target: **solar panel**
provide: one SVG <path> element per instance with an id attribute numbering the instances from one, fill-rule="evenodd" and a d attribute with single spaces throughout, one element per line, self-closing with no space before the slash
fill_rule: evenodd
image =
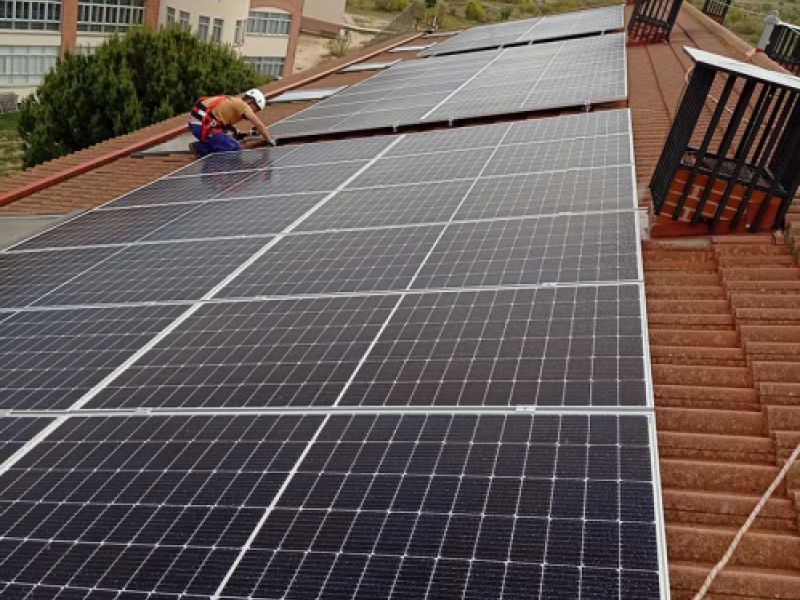
<path id="1" fill-rule="evenodd" d="M 31 440 L 53 421 L 49 418 L 22 418 L 2 417 L 0 420 L 0 465 L 4 462 Z"/>
<path id="2" fill-rule="evenodd" d="M 374 70 L 383 70 L 396 64 L 400 61 L 398 59 L 393 61 L 379 62 L 375 61 L 358 63 L 347 67 L 340 72 L 347 73 L 360 72 Z"/>
<path id="3" fill-rule="evenodd" d="M 422 54 L 422 56 L 436 56 L 526 44 L 598 34 L 624 28 L 624 5 L 613 6 L 510 22 L 472 28 L 436 45 Z"/>
<path id="4" fill-rule="evenodd" d="M 608 103 L 625 99 L 627 94 L 624 33 L 597 37 L 411 61 L 405 61 L 272 126 L 270 131 L 277 140 L 376 129 L 395 129 L 402 126 L 447 122 L 454 120 Z"/>
<path id="5" fill-rule="evenodd" d="M 322 421 L 317 416 L 166 417 L 71 418 L 0 476 L 0 500 L 3 506 L 0 529 L 0 579 L 34 594 L 37 588 L 63 587 L 74 598 L 89 598 L 93 589 L 174 594 L 212 595 Z"/>
<path id="6" fill-rule="evenodd" d="M 235 303 L 205 305 L 96 396 L 89 406 L 94 408 L 197 407 L 332 406 L 397 302 L 396 298 L 389 296 L 357 296 L 346 298 L 287 300 L 264 303 Z"/>
<path id="7" fill-rule="evenodd" d="M 630 211 L 491 221 L 459 222 L 449 225 L 415 280 L 413 287 L 418 289 L 456 287 L 559 283 L 588 283 L 602 281 L 636 280 L 639 276 L 639 242 L 634 213 Z"/>
<path id="8" fill-rule="evenodd" d="M 286 236 L 220 293 L 221 297 L 250 297 L 276 295 L 317 294 L 404 289 L 408 287 L 442 233 L 444 225 L 400 228 L 382 228 Z"/>
<path id="9" fill-rule="evenodd" d="M 647 400 L 639 285 L 567 287 L 552 289 L 469 292 L 411 295 L 405 297 L 342 399 L 342 406 L 584 406 L 645 406 Z"/>
<path id="10" fill-rule="evenodd" d="M 0 410 L 35 410 L 68 409 L 92 388 L 119 367 L 148 341 L 173 321 L 186 308 L 178 306 L 139 307 L 20 312 L 7 315 L 0 323 Z"/>
<path id="11" fill-rule="evenodd" d="M 61 600 L 358 599 L 602 598 L 652 600 L 666 595 L 663 536 L 652 443 L 654 435 L 628 112 L 614 111 L 418 134 L 280 147 L 210 157 L 2 254 L 0 331 L 0 596 Z M 433 72 L 424 78 L 437 95 L 445 78 Z M 380 81 L 359 95 L 387 94 Z M 398 95 L 403 112 L 414 108 L 407 95 Z"/>
<path id="12" fill-rule="evenodd" d="M 149 245 L 133 245 L 114 248 L 86 248 L 79 250 L 62 250 L 7 253 L 2 263 L 7 273 L 4 281 L 7 292 L 3 294 L 2 301 L 9 307 L 31 305 L 45 306 L 200 299 L 246 259 L 270 241 L 264 237 L 248 239 L 229 239 Z"/>
<path id="13" fill-rule="evenodd" d="M 649 444 L 651 422 L 643 416 L 455 415 L 367 415 L 331 416 L 222 592 L 222 597 L 371 599 L 378 598 L 467 598 L 471 600 L 541 598 L 632 598 L 648 600 L 660 599 L 653 482 Z"/>

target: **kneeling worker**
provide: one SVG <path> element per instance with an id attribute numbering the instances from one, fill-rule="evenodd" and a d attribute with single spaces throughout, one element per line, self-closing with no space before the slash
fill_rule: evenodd
<path id="1" fill-rule="evenodd" d="M 251 89 L 241 98 L 220 96 L 201 98 L 191 110 L 192 119 L 189 123 L 189 129 L 198 141 L 190 145 L 192 149 L 199 156 L 217 152 L 239 151 L 241 147 L 236 138 L 238 133 L 235 125 L 243 120 L 250 121 L 254 127 L 267 143 L 272 143 L 267 128 L 255 113 L 258 110 L 263 110 L 266 105 L 266 98 L 259 89 Z"/>

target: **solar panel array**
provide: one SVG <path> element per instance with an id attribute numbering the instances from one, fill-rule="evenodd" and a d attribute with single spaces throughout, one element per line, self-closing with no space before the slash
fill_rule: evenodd
<path id="1" fill-rule="evenodd" d="M 659 497 L 628 111 L 620 110 L 417 134 L 282 147 L 212 156 L 23 243 L 3 255 L 0 303 L 0 461 L 0 596 L 11 598 L 163 600 L 257 599 L 504 598 L 660 599 L 666 593 Z"/>
<path id="2" fill-rule="evenodd" d="M 580 107 L 624 100 L 627 95 L 624 33 L 566 41 L 402 62 L 270 127 L 273 138 L 281 140 L 368 130 L 393 128 L 569 107 Z"/>
<path id="3" fill-rule="evenodd" d="M 514 46 L 603 33 L 622 29 L 624 25 L 624 4 L 581 11 L 483 26 L 471 28 L 436 45 L 424 52 L 421 56 L 434 56 Z"/>

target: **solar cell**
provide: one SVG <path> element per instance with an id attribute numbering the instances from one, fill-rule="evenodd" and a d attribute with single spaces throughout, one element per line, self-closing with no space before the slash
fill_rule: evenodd
<path id="1" fill-rule="evenodd" d="M 639 243 L 634 211 L 591 214 L 577 214 L 491 221 L 457 222 L 449 225 L 415 280 L 413 287 L 417 289 L 431 288 L 558 283 L 579 283 L 638 279 Z"/>
<path id="2" fill-rule="evenodd" d="M 636 196 L 630 167 L 610 167 L 594 169 L 582 169 L 565 172 L 530 173 L 479 179 L 455 215 L 455 219 L 487 219 L 503 217 L 531 216 L 569 212 L 612 211 L 622 209 L 632 210 L 636 207 Z"/>
<path id="3" fill-rule="evenodd" d="M 500 115 L 611 102 L 626 99 L 626 83 L 624 33 L 604 36 L 497 50 L 403 62 L 377 75 L 272 126 L 271 132 L 278 140 L 372 129 L 384 129 L 424 123 L 434 123 L 492 115 Z"/>
<path id="4" fill-rule="evenodd" d="M 441 233 L 444 225 L 400 228 L 382 228 L 286 236 L 219 293 L 220 297 L 251 297 L 275 295 L 316 294 L 404 289 L 409 285 Z"/>
<path id="5" fill-rule="evenodd" d="M 194 202 L 216 198 L 226 190 L 242 181 L 242 175 L 238 173 L 223 173 L 221 174 L 205 174 L 201 176 L 180 178 L 168 178 L 155 181 L 147 186 L 132 192 L 107 205 L 112 208 L 135 206 L 145 206 L 157 204 L 168 204 L 184 202 Z M 201 165 L 206 163 L 202 160 Z"/>
<path id="6" fill-rule="evenodd" d="M 280 195 L 304 192 L 328 192 L 333 191 L 364 166 L 367 161 L 354 161 L 350 162 L 317 165 L 312 169 L 304 167 L 271 168 L 254 172 L 244 178 L 239 174 L 239 183 L 229 188 L 217 197 L 222 198 L 241 198 L 274 195 Z"/>
<path id="7" fill-rule="evenodd" d="M 184 594 L 212 595 L 322 421 L 320 416 L 243 416 L 71 418 L 0 476 L 0 579 L 18 590 L 30 587 L 36 598 L 40 587 L 46 596 L 50 587 L 63 587 L 74 598 L 88 598 L 95 589 L 113 594 L 129 592 L 162 592 L 172 598 Z"/>
<path id="8" fill-rule="evenodd" d="M 530 290 L 511 290 L 407 295 L 402 301 L 342 399 L 342 406 L 516 406 L 521 405 L 603 407 L 647 405 L 640 289 L 638 285 L 568 287 Z"/>
<path id="9" fill-rule="evenodd" d="M 75 250 L 60 250 L 57 254 L 50 252 L 18 253 L 5 253 L 0 256 L 0 307 L 24 306 L 34 302 L 44 295 L 64 284 L 114 254 L 119 249 L 99 248 Z"/>
<path id="10" fill-rule="evenodd" d="M 380 415 L 334 416 L 329 419 L 222 592 L 224 597 L 372 600 L 376 598 L 451 599 L 588 598 L 654 600 L 660 598 L 654 498 L 649 441 L 651 424 L 646 416 L 460 415 Z"/>
<path id="11" fill-rule="evenodd" d="M 194 209 L 194 205 L 180 205 L 175 206 L 149 207 L 121 210 L 91 211 L 15 247 L 15 250 L 36 249 L 55 247 L 129 243 L 139 240 L 187 212 Z"/>
<path id="12" fill-rule="evenodd" d="M 91 264 L 85 271 L 43 291 L 33 303 L 38 306 L 70 305 L 200 299 L 260 248 L 268 242 L 268 238 L 228 239 L 215 241 L 187 242 L 132 246 L 117 248 L 103 260 Z M 12 254 L 7 256 L 15 257 L 38 256 L 48 269 L 56 272 L 60 269 L 66 250 L 36 252 L 32 254 Z"/>
<path id="13" fill-rule="evenodd" d="M 96 408 L 191 407 L 332 406 L 398 300 L 388 296 L 289 300 L 261 303 L 260 302 L 205 305 L 96 396 L 89 406 Z"/>
<path id="14" fill-rule="evenodd" d="M 141 307 L 19 312 L 6 317 L 0 324 L 0 410 L 34 410 L 67 409 L 124 362 L 186 309 L 178 306 Z"/>
<path id="15" fill-rule="evenodd" d="M 299 231 L 311 231 L 328 229 L 374 227 L 440 222 L 449 220 L 473 184 L 467 180 L 403 185 L 342 191 L 311 216 L 299 227 Z"/>
<path id="16" fill-rule="evenodd" d="M 613 6 L 523 20 L 472 28 L 436 45 L 422 54 L 422 56 L 435 56 L 524 44 L 596 34 L 624 28 L 624 5 Z"/>
<path id="17" fill-rule="evenodd" d="M 48 425 L 53 421 L 49 418 L 24 418 L 2 417 L 0 420 L 0 465 L 4 462 L 38 434 Z M 0 509 L 0 516 L 2 513 L 2 509 Z"/>
<path id="18" fill-rule="evenodd" d="M 148 241 L 252 235 L 278 234 L 326 196 L 322 194 L 303 194 L 287 196 L 272 196 L 232 201 L 215 201 L 204 203 L 184 216 L 163 226 L 146 237 Z"/>

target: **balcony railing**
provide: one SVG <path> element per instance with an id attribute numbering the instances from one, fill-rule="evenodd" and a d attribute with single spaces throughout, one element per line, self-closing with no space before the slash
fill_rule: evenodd
<path id="1" fill-rule="evenodd" d="M 784 225 L 784 218 L 800 184 L 800 79 L 691 48 L 687 52 L 696 63 L 650 185 L 656 215 L 669 215 L 672 221 L 678 221 L 710 231 L 722 230 L 755 232 L 766 229 L 778 229 Z"/>
<path id="2" fill-rule="evenodd" d="M 723 24 L 726 16 L 733 0 L 706 0 L 703 6 L 702 11 L 703 13 L 718 23 Z"/>
<path id="3" fill-rule="evenodd" d="M 765 52 L 770 58 L 788 70 L 797 75 L 800 75 L 800 27 L 785 23 L 781 23 L 774 26 L 768 43 Z"/>
<path id="4" fill-rule="evenodd" d="M 656 43 L 668 40 L 682 4 L 683 0 L 637 0 L 629 24 L 628 30 L 629 40 L 635 42 Z"/>

